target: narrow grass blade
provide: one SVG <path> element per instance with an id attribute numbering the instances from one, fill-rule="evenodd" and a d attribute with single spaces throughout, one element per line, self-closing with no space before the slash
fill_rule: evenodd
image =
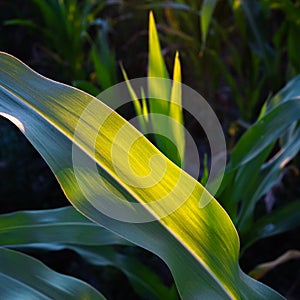
<path id="1" fill-rule="evenodd" d="M 202 4 L 201 11 L 201 25 L 202 45 L 202 49 L 206 48 L 205 47 L 208 31 L 212 16 L 216 6 L 217 2 L 217 0 L 204 0 Z"/>

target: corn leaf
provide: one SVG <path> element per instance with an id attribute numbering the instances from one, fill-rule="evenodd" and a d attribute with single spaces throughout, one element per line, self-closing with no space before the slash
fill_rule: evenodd
<path id="1" fill-rule="evenodd" d="M 285 205 L 281 208 L 277 209 L 263 217 L 258 220 L 251 228 L 251 229 L 244 233 L 241 238 L 245 241 L 242 251 L 246 250 L 249 247 L 254 243 L 260 239 L 282 233 L 300 226 L 300 200 L 297 200 Z"/>
<path id="2" fill-rule="evenodd" d="M 180 53 L 176 52 L 174 63 L 173 78 L 173 82 L 171 90 L 170 105 L 169 115 L 171 118 L 172 122 L 170 125 L 170 131 L 172 132 L 175 142 L 177 146 L 177 149 L 179 156 L 175 162 L 179 162 L 184 156 L 185 150 L 185 140 L 183 128 L 183 122 L 182 101 L 181 80 L 181 67 L 179 58 L 179 54 Z M 181 166 L 183 169 L 183 162 Z"/>
<path id="3" fill-rule="evenodd" d="M 169 300 L 179 299 L 174 285 L 169 288 L 164 285 L 158 275 L 132 255 L 118 253 L 117 250 L 109 246 L 88 246 L 68 244 L 42 243 L 44 244 L 33 244 L 17 246 L 14 246 L 13 249 L 20 250 L 26 250 L 26 252 L 38 250 L 39 252 L 44 251 L 48 252 L 51 251 L 58 251 L 66 249 L 72 250 L 82 257 L 86 261 L 92 265 L 104 267 L 111 266 L 116 268 L 123 272 L 130 282 L 135 291 L 143 298 L 147 295 L 147 299 L 156 300 L 164 299 Z"/>
<path id="4" fill-rule="evenodd" d="M 201 9 L 201 24 L 202 44 L 202 48 L 206 47 L 205 46 L 206 41 L 209 27 L 214 10 L 217 3 L 217 0 L 204 0 Z"/>
<path id="5" fill-rule="evenodd" d="M 150 109 L 152 125 L 154 132 L 156 133 L 155 139 L 158 147 L 164 154 L 179 166 L 183 167 L 184 161 L 184 134 L 182 126 L 179 125 L 183 123 L 181 104 L 181 87 L 179 83 L 181 82 L 181 70 L 179 56 L 180 55 L 176 54 L 174 62 L 173 80 L 175 81 L 172 85 L 168 80 L 158 86 L 156 81 L 148 80 L 149 105 Z M 148 78 L 157 77 L 169 79 L 169 75 L 167 70 L 161 50 L 154 18 L 153 13 L 150 11 L 149 20 L 149 41 Z M 162 134 L 157 134 L 162 132 L 163 127 L 165 131 L 170 133 L 169 140 Z M 165 118 L 161 118 L 161 114 L 165 116 Z"/>
<path id="6" fill-rule="evenodd" d="M 254 46 L 255 50 L 258 54 L 263 60 L 268 73 L 271 75 L 274 70 L 274 54 L 271 47 L 266 43 L 265 33 L 263 24 L 259 24 L 260 19 L 259 14 L 262 7 L 260 2 L 251 0 L 252 1 L 246 0 L 241 1 L 241 6 L 245 13 L 250 28 L 253 34 L 254 40 Z"/>
<path id="7" fill-rule="evenodd" d="M 1 299 L 13 300 L 14 299 L 30 299 L 34 300 L 49 299 L 100 299 L 105 299 L 105 297 L 98 292 L 94 288 L 78 279 L 63 275 L 53 271 L 37 260 L 27 255 L 11 250 L 0 247 L 0 295 Z"/>
<path id="8" fill-rule="evenodd" d="M 169 78 L 169 74 L 167 70 L 161 50 L 161 48 L 155 23 L 154 17 L 152 12 L 150 12 L 149 17 L 149 60 L 148 77 L 156 77 Z"/>
<path id="9" fill-rule="evenodd" d="M 146 294 L 153 299 L 176 299 L 174 296 L 175 289 L 170 289 L 163 285 L 159 278 L 153 271 L 133 257 L 119 253 L 109 245 L 123 245 L 127 246 L 132 244 L 110 231 L 91 221 L 78 212 L 71 206 L 62 208 L 38 211 L 26 211 L 0 215 L 0 245 L 11 248 L 19 251 L 26 250 L 26 252 L 38 250 L 51 251 L 56 251 L 64 249 L 71 249 L 80 255 L 88 262 L 94 265 L 105 266 L 112 266 L 120 269 L 128 278 L 137 292 L 142 296 Z"/>
<path id="10" fill-rule="evenodd" d="M 72 206 L 63 208 L 38 211 L 26 211 L 0 215 L 0 246 L 4 246 L 21 245 L 39 243 L 65 243 L 85 245 L 110 245 L 115 244 L 130 245 L 130 243 L 108 230 L 91 221 L 78 212 L 72 207 Z"/>
<path id="11" fill-rule="evenodd" d="M 0 56 L 0 112 L 16 124 L 44 158 L 54 173 L 69 200 L 84 215 L 128 240 L 156 254 L 166 262 L 173 275 L 182 299 L 284 299 L 278 293 L 251 278 L 241 271 L 238 265 L 239 241 L 236 231 L 228 215 L 211 195 L 196 181 L 164 156 L 140 133 L 126 121 L 96 98 L 78 90 L 42 77 L 11 56 L 3 53 Z M 122 219 L 124 209 L 128 212 L 128 216 L 132 217 L 131 222 Z M 81 159 L 75 163 L 72 149 Z M 142 219 L 154 221 L 142 223 L 136 222 L 142 215 Z M 149 167 L 149 160 L 155 155 L 155 163 Z M 144 178 L 153 184 L 146 186 L 142 185 Z M 198 201 L 205 201 L 206 205 L 200 209 Z M 91 163 L 96 165 L 97 169 L 89 168 Z M 168 201 L 156 203 L 163 197 Z M 78 130 L 78 124 L 82 125 L 84 130 Z M 138 211 L 134 204 L 140 204 Z M 99 117 L 103 123 L 99 126 Z"/>
<path id="12" fill-rule="evenodd" d="M 67 248 L 74 250 L 83 257 L 90 263 L 95 265 L 106 266 L 106 265 L 113 266 L 122 270 L 132 284 L 136 292 L 143 297 L 147 296 L 148 299 L 157 299 L 174 300 L 178 299 L 176 289 L 172 286 L 168 288 L 162 284 L 160 278 L 150 269 L 133 257 L 119 253 L 117 253 L 110 247 L 85 247 L 73 246 Z"/>
<path id="13" fill-rule="evenodd" d="M 140 117 L 139 120 L 140 127 L 141 132 L 145 134 L 148 133 L 149 123 L 149 118 L 147 108 L 147 103 L 145 98 L 144 96 L 141 103 L 139 99 L 130 83 L 126 72 L 123 66 L 121 64 L 121 69 L 123 76 L 126 81 L 127 86 L 133 103 L 136 114 L 136 115 Z"/>
<path id="14" fill-rule="evenodd" d="M 167 118 L 161 119 L 160 115 L 169 116 L 169 104 L 171 88 L 170 83 L 166 81 L 163 86 L 157 86 L 157 82 L 149 80 L 148 84 L 149 104 L 151 115 L 151 123 L 153 127 L 154 132 L 156 133 L 160 132 L 161 128 L 165 128 L 168 127 L 168 122 Z M 166 66 L 164 60 L 162 53 L 157 30 L 156 27 L 154 17 L 152 12 L 150 12 L 149 17 L 149 41 L 148 72 L 148 78 L 157 77 L 169 79 L 169 74 Z M 165 154 L 169 153 L 169 158 L 176 161 L 177 155 L 173 159 L 171 151 L 169 151 L 170 143 L 168 140 L 160 135 L 156 135 L 155 138 L 158 148 Z"/>

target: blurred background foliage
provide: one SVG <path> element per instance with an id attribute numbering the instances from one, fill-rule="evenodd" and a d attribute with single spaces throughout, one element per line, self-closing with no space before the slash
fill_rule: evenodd
<path id="1" fill-rule="evenodd" d="M 147 23 L 149 10 L 154 11 L 163 57 L 170 74 L 172 69 L 175 52 L 180 51 L 182 81 L 196 90 L 208 100 L 220 119 L 226 136 L 229 155 L 236 146 L 240 138 L 276 101 L 284 101 L 286 95 L 299 90 L 299 81 L 295 81 L 281 93 L 276 94 L 300 72 L 300 0 L 226 0 L 222 1 L 180 0 L 175 1 L 103 0 L 42 0 L 14 1 L 0 0 L 0 50 L 13 54 L 40 73 L 52 79 L 73 85 L 94 95 L 122 80 L 121 62 L 130 78 L 146 76 L 148 64 L 148 34 Z M 298 145 L 298 123 L 293 123 L 285 137 L 276 137 L 267 152 L 262 152 L 258 165 L 244 167 L 233 179 L 229 174 L 218 199 L 228 211 L 240 231 L 243 253 L 240 264 L 247 272 L 260 263 L 275 259 L 288 250 L 299 248 L 299 195 L 299 153 L 295 150 L 284 166 L 271 171 L 266 161 L 288 145 Z M 0 177 L 1 213 L 30 209 L 48 209 L 64 206 L 68 203 L 51 173 L 43 161 L 16 129 L 1 118 L 0 123 Z M 56 270 L 82 278 L 101 290 L 110 299 L 130 299 L 149 299 L 145 291 L 133 289 L 127 275 L 115 266 L 91 266 L 72 250 L 60 249 L 50 253 L 38 252 L 33 254 Z M 261 280 L 292 300 L 300 297 L 299 261 L 289 261 L 266 274 Z M 149 268 L 144 274 L 156 273 L 158 285 L 170 287 L 169 299 L 178 298 L 170 272 L 160 259 L 140 248 L 128 246 L 116 246 L 115 251 L 124 256 L 136 257 Z M 250 212 L 252 220 L 251 226 L 240 223 L 233 210 L 238 210 L 240 194 L 249 186 L 253 191 L 252 198 L 245 201 L 256 202 Z M 262 187 L 247 180 L 258 175 L 257 170 L 261 170 L 261 181 L 269 174 L 272 178 Z M 203 139 L 202 131 L 192 122 L 185 124 L 195 138 Z M 272 224 L 277 226 L 273 233 L 269 234 L 261 231 Z M 133 114 L 133 109 L 123 111 L 126 118 Z M 238 158 L 241 162 L 248 154 L 239 152 Z M 231 212 L 230 199 L 237 204 Z M 199 150 L 205 153 L 205 146 L 200 145 Z M 272 215 L 273 207 L 281 209 Z M 257 225 L 252 225 L 261 217 Z"/>

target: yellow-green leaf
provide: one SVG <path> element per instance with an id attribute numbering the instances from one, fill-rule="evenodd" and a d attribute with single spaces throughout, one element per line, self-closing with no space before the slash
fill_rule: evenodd
<path id="1" fill-rule="evenodd" d="M 12 56 L 0 53 L 0 111 L 17 119 L 26 137 L 41 154 L 53 171 L 66 195 L 73 205 L 86 216 L 130 241 L 155 253 L 167 263 L 173 275 L 182 299 L 284 299 L 279 294 L 266 286 L 252 279 L 241 271 L 238 264 L 239 242 L 237 233 L 229 217 L 215 199 L 196 181 L 164 156 L 140 133 L 121 117 L 96 98 L 76 89 L 47 79 L 34 72 Z M 198 208 L 201 200 L 208 204 L 202 208 Z M 142 223 L 143 219 L 150 221 Z"/>

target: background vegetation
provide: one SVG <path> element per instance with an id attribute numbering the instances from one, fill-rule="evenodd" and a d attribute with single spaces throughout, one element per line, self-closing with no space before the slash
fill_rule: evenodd
<path id="1" fill-rule="evenodd" d="M 73 85 L 94 95 L 123 79 L 120 62 L 130 78 L 146 76 L 148 68 L 148 14 L 150 9 L 155 13 L 163 57 L 170 74 L 173 68 L 173 62 L 176 51 L 180 52 L 183 82 L 195 89 L 207 99 L 216 112 L 221 121 L 226 138 L 230 160 L 223 184 L 217 198 L 230 215 L 240 234 L 242 246 L 241 265 L 246 272 L 253 270 L 258 264 L 274 260 L 288 251 L 299 248 L 300 197 L 299 180 L 299 127 L 297 121 L 293 122 L 282 105 L 289 98 L 299 95 L 300 49 L 300 2 L 288 0 L 280 1 L 273 0 L 179 1 L 117 1 L 42 0 L 20 1 L 0 1 L 0 50 L 13 54 L 40 73 L 52 79 Z M 114 261 L 100 265 L 85 260 L 75 251 L 68 249 L 47 249 L 30 253 L 55 270 L 83 279 L 98 289 L 109 299 L 144 299 L 148 299 L 147 289 L 136 288 L 128 270 L 145 268 L 141 275 L 145 282 L 151 281 L 160 293 L 174 299 L 178 298 L 172 277 L 166 265 L 157 257 L 145 250 L 127 245 L 119 245 L 103 249 L 103 257 L 112 253 L 118 253 Z M 4 120 L 0 119 L 0 174 L 1 214 L 23 210 L 37 210 L 63 207 L 69 204 L 47 166 L 22 135 Z M 290 299 L 300 298 L 300 273 L 299 262 L 293 252 L 288 252 L 288 261 L 272 269 L 261 278 L 258 271 L 251 274 Z M 186 126 L 197 140 L 202 155 L 208 151 L 205 138 L 196 123 L 185 121 Z M 255 121 L 263 119 L 267 121 L 272 117 L 267 113 L 276 108 L 282 123 L 269 123 L 263 127 Z M 262 131 L 266 134 L 264 149 L 258 143 L 252 148 L 247 146 L 249 142 L 257 140 Z M 259 156 L 249 164 L 247 160 L 258 148 L 260 152 Z M 130 108 L 122 112 L 127 119 L 136 112 Z M 287 124 L 280 133 L 275 132 L 281 124 Z M 121 260 L 130 261 L 129 265 L 122 266 Z M 210 8 L 203 5 L 210 1 Z M 203 23 L 204 18 L 208 18 L 209 22 Z"/>

